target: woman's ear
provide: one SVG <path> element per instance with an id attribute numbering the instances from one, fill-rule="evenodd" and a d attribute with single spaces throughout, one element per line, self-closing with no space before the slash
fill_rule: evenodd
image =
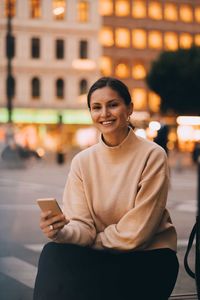
<path id="1" fill-rule="evenodd" d="M 130 116 L 133 112 L 133 105 L 132 101 L 129 105 L 129 114 Z"/>

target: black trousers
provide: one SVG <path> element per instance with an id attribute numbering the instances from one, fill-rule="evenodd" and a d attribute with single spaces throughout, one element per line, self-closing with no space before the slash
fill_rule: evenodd
<path id="1" fill-rule="evenodd" d="M 137 251 L 125 253 L 102 250 L 94 250 L 92 248 L 69 244 L 59 244 L 51 242 L 44 247 L 40 257 L 34 292 L 34 300 L 130 300 L 166 300 L 170 295 L 174 287 L 177 277 L 179 266 L 176 253 L 169 249 L 159 249 L 147 251 Z"/>

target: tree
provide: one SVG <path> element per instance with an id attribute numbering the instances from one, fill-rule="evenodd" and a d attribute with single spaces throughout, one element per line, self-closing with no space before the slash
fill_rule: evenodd
<path id="1" fill-rule="evenodd" d="M 159 95 L 161 98 L 161 111 L 165 113 L 171 111 L 178 114 L 200 114 L 200 47 L 193 47 L 189 49 L 180 49 L 176 51 L 166 51 L 161 53 L 157 60 L 154 61 L 146 79 L 149 88 Z"/>

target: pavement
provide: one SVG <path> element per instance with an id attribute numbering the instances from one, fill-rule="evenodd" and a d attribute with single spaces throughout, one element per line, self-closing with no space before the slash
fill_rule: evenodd
<path id="1" fill-rule="evenodd" d="M 31 300 L 32 296 L 38 261 L 41 250 L 43 246 L 47 241 L 42 235 L 39 229 L 39 210 L 35 203 L 35 199 L 45 197 L 55 196 L 61 204 L 63 189 L 69 169 L 70 160 L 62 165 L 57 165 L 55 157 L 50 158 L 39 161 L 32 160 L 21 168 L 7 167 L 4 165 L 0 164 L 0 265 L 0 300 Z M 197 174 L 196 167 L 182 157 L 178 164 L 176 159 L 170 157 L 171 175 L 171 183 L 168 200 L 168 207 L 173 221 L 177 229 L 178 237 L 178 256 L 180 265 L 180 269 L 178 279 L 173 294 L 193 293 L 196 291 L 194 280 L 187 275 L 184 269 L 183 260 L 190 231 L 195 221 L 196 212 Z M 194 248 L 190 257 L 191 266 L 194 267 Z"/>

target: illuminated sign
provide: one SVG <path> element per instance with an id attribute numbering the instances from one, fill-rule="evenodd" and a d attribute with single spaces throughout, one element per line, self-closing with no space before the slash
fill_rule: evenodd
<path id="1" fill-rule="evenodd" d="M 177 119 L 177 123 L 180 125 L 188 125 L 192 126 L 196 125 L 200 125 L 200 117 L 198 116 L 179 116 Z"/>
<path id="2" fill-rule="evenodd" d="M 44 109 L 38 109 L 14 108 L 13 111 L 12 115 L 12 119 L 14 123 L 26 123 L 49 124 L 57 124 L 58 122 L 59 115 L 63 116 L 62 117 L 63 124 L 90 124 L 92 123 L 89 111 L 82 109 L 84 110 L 77 109 L 79 110 L 68 109 L 64 110 Z M 0 108 L 0 122 L 5 124 L 8 120 L 8 113 L 6 108 Z"/>

